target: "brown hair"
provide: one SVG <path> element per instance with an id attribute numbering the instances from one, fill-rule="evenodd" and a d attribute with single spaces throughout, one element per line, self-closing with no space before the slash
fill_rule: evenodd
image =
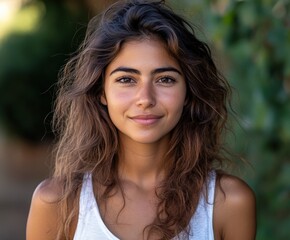
<path id="1" fill-rule="evenodd" d="M 54 122 L 59 135 L 59 141 L 57 147 L 54 177 L 63 181 L 63 197 L 61 201 L 61 216 L 64 224 L 59 231 L 68 237 L 68 233 L 72 218 L 78 214 L 76 208 L 69 208 L 69 201 L 81 187 L 83 175 L 87 172 L 91 172 L 94 180 L 106 188 L 99 198 L 105 199 L 110 197 L 114 190 L 121 187 L 117 172 L 118 160 L 118 134 L 108 115 L 106 106 L 102 105 L 100 99 L 103 90 L 104 78 L 104 72 L 109 63 L 115 58 L 124 42 L 134 39 L 149 36 L 154 36 L 163 41 L 168 50 L 181 66 L 186 82 L 187 90 L 186 101 L 180 121 L 172 131 L 170 143 L 166 157 L 168 161 L 166 178 L 158 191 L 159 204 L 156 219 L 143 231 L 148 230 L 148 237 L 152 233 L 156 233 L 163 239 L 171 239 L 179 233 L 187 229 L 190 220 L 196 209 L 200 195 L 209 173 L 213 168 L 214 163 L 223 161 L 221 154 L 221 135 L 224 129 L 227 116 L 227 102 L 230 89 L 227 83 L 218 71 L 212 59 L 209 47 L 197 38 L 191 25 L 165 5 L 163 1 L 151 1 L 134 0 L 113 4 L 107 11 L 91 20 L 89 24 L 86 37 L 77 54 L 67 64 L 63 70 L 56 106 Z"/>

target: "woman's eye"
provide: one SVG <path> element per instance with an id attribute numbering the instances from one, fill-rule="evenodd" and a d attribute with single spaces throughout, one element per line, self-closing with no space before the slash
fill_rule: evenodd
<path id="1" fill-rule="evenodd" d="M 163 77 L 159 78 L 157 82 L 159 83 L 168 85 L 169 84 L 173 84 L 177 81 L 173 78 L 171 77 Z"/>
<path id="2" fill-rule="evenodd" d="M 118 83 L 127 84 L 131 84 L 135 82 L 132 78 L 128 77 L 121 77 L 116 80 Z"/>

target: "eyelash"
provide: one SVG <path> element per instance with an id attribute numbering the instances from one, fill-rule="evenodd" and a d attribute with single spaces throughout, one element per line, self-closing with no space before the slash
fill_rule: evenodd
<path id="1" fill-rule="evenodd" d="M 177 81 L 172 77 L 170 76 L 163 76 L 159 78 L 157 82 L 160 82 L 162 84 L 173 84 Z M 166 82 L 164 83 L 163 80 L 166 80 Z"/>
<path id="2" fill-rule="evenodd" d="M 173 77 L 169 76 L 163 76 L 159 78 L 158 78 L 156 82 L 160 84 L 167 85 L 171 85 L 175 83 L 176 81 Z M 116 81 L 117 83 L 130 85 L 135 83 L 136 81 L 131 77 L 127 76 L 123 76 L 116 79 Z"/>
<path id="3" fill-rule="evenodd" d="M 116 79 L 116 82 L 123 84 L 133 84 L 135 82 L 133 78 L 128 76 L 123 76 L 121 77 Z"/>

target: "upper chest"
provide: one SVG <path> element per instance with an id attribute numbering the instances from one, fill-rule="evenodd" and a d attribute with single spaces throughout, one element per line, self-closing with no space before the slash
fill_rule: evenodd
<path id="1" fill-rule="evenodd" d="M 107 199 L 106 203 L 98 201 L 98 204 L 100 215 L 103 221 L 106 226 L 117 238 L 122 239 L 134 240 L 137 239 L 143 239 L 144 229 L 153 222 L 156 217 L 157 207 L 158 203 L 156 195 L 154 190 L 150 191 L 145 191 L 141 189 L 134 187 L 128 187 L 124 189 L 124 195 L 119 191 L 114 195 L 108 199 Z"/>
<path id="2" fill-rule="evenodd" d="M 94 232 L 99 231 L 100 233 L 109 232 L 110 238 L 108 239 L 143 239 L 144 229 L 155 220 L 158 209 L 158 197 L 157 197 L 154 189 L 147 191 L 132 187 L 123 188 L 123 195 L 120 190 L 106 198 L 106 202 L 95 199 L 96 186 L 92 186 L 91 181 L 89 181 L 84 184 L 80 197 L 80 216 L 85 214 L 86 218 L 82 217 L 77 225 L 82 224 L 78 227 L 77 232 L 87 233 L 93 230 Z M 213 205 L 213 196 L 207 201 L 202 201 L 198 206 L 197 211 L 192 218 L 192 222 L 193 232 L 209 232 L 210 235 L 213 235 Z M 157 239 L 157 236 L 153 236 L 149 239 Z M 196 239 L 214 239 L 212 238 L 198 238 Z M 89 239 L 87 238 L 79 237 L 78 239 Z M 216 236 L 218 231 L 214 231 Z M 88 205 L 89 207 L 81 209 Z M 94 237 L 93 239 L 102 239 Z"/>

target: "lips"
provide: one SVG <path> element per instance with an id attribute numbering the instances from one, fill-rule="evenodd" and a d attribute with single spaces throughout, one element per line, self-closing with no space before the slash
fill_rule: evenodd
<path id="1" fill-rule="evenodd" d="M 143 125 L 151 125 L 157 123 L 162 117 L 163 116 L 155 115 L 137 115 L 129 118 L 134 121 L 136 123 Z"/>

